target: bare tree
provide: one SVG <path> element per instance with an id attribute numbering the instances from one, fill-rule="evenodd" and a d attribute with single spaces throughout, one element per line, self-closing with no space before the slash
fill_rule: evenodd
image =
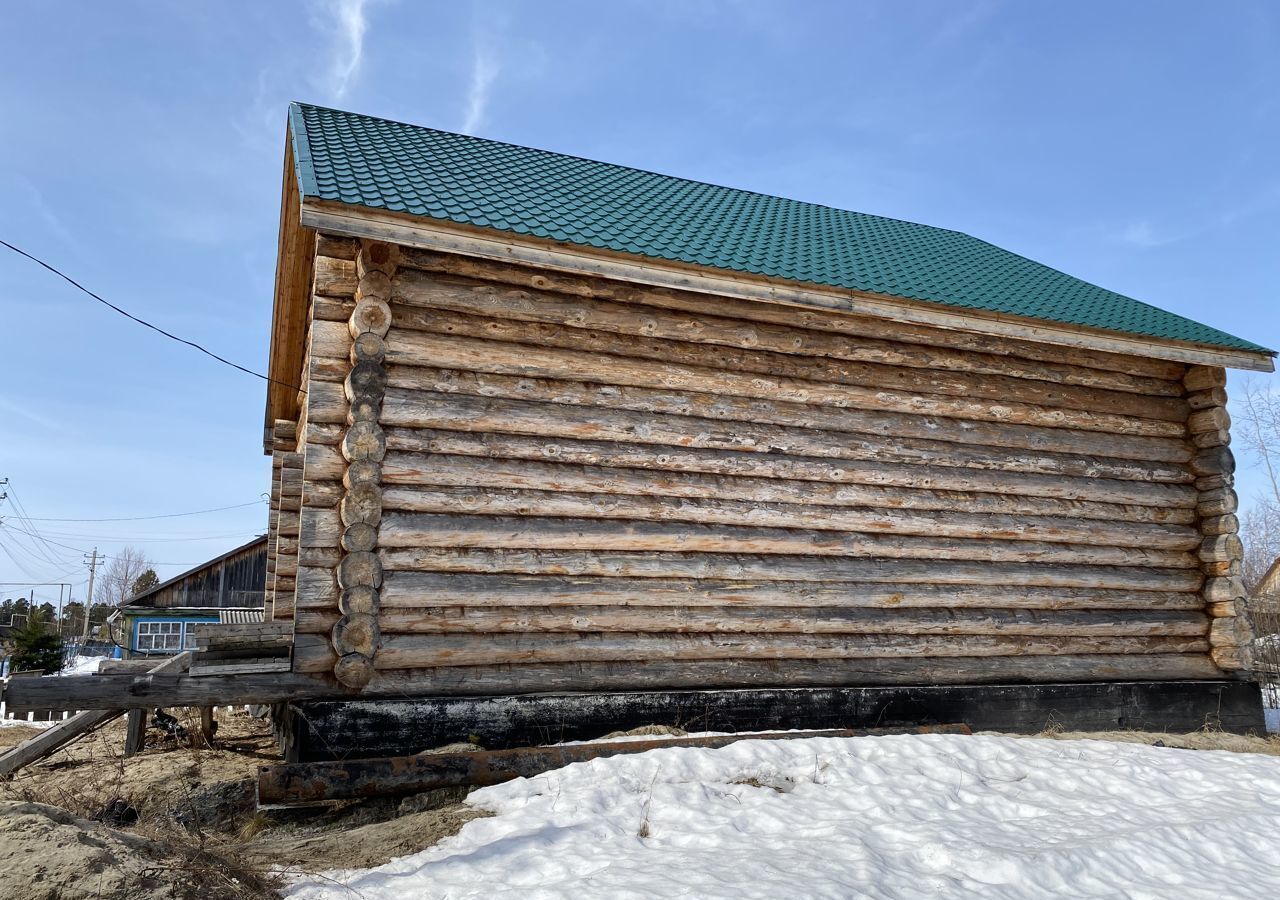
<path id="1" fill-rule="evenodd" d="M 99 575 L 94 598 L 97 603 L 112 605 L 119 605 L 131 599 L 134 594 L 134 584 L 153 564 L 147 557 L 143 551 L 133 547 L 125 547 L 109 558 L 108 563 Z"/>
<path id="2" fill-rule="evenodd" d="M 1240 415 L 1237 432 L 1241 439 L 1241 444 L 1263 470 L 1267 478 L 1266 487 L 1254 500 L 1254 505 L 1241 519 L 1241 537 L 1246 548 L 1242 572 L 1246 587 L 1250 592 L 1280 555 L 1280 394 L 1253 380 L 1244 383 L 1239 402 Z"/>

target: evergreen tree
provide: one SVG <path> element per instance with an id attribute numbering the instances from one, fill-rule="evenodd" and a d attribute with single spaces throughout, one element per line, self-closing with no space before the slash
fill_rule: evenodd
<path id="1" fill-rule="evenodd" d="M 147 568 L 133 581 L 132 586 L 131 597 L 135 597 L 159 584 L 159 580 L 157 575 L 153 568 Z"/>
<path id="2" fill-rule="evenodd" d="M 39 611 L 33 611 L 22 626 L 12 632 L 9 638 L 10 672 L 38 669 L 48 674 L 56 673 L 63 668 L 64 656 L 63 640 L 57 632 L 49 627 L 48 618 Z"/>

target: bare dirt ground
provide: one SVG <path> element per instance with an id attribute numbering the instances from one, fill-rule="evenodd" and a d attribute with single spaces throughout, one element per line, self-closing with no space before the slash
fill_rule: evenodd
<path id="1" fill-rule="evenodd" d="M 267 722 L 238 711 L 220 710 L 214 748 L 180 746 L 149 728 L 147 749 L 130 759 L 123 759 L 124 722 L 121 718 L 0 785 L 0 896 L 12 900 L 39 900 L 199 898 L 249 900 L 274 897 L 290 873 L 371 867 L 419 851 L 453 834 L 482 813 L 463 805 L 466 789 L 446 789 L 406 798 L 386 798 L 319 809 L 257 811 L 253 789 L 258 767 L 280 761 Z M 1085 733 L 1052 730 L 1028 737 L 1135 742 L 1196 750 L 1222 750 L 1280 755 L 1280 736 L 1253 737 L 1208 730 L 1182 735 L 1122 731 Z M 38 729 L 15 726 L 0 728 L 0 750 L 31 737 Z M 636 728 L 631 734 L 666 734 L 671 729 Z M 193 717 L 184 721 L 193 734 L 199 730 Z"/>
<path id="2" fill-rule="evenodd" d="M 289 873 L 374 866 L 419 851 L 460 830 L 465 823 L 482 814 L 462 805 L 463 789 L 305 810 L 257 811 L 254 788 L 258 766 L 280 761 L 267 723 L 239 711 L 219 710 L 214 748 L 179 746 L 149 728 L 147 749 L 130 759 L 123 758 L 124 720 L 118 720 L 0 784 L 0 896 L 10 900 L 78 900 L 82 898 L 237 898 L 273 898 Z M 38 729 L 15 726 L 0 729 L 0 750 L 35 735 Z M 199 725 L 193 720 L 185 723 L 194 735 Z"/>

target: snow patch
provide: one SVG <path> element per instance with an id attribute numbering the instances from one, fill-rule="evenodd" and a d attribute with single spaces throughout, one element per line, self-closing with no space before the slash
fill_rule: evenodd
<path id="1" fill-rule="evenodd" d="M 1096 741 L 1054 741 L 982 736 L 912 735 L 740 742 L 723 749 L 669 748 L 592 761 L 473 792 L 467 803 L 494 813 L 432 848 L 373 869 L 303 878 L 285 893 L 294 900 L 439 898 L 728 897 L 1165 897 L 1220 899 L 1228 895 L 1280 896 L 1280 867 L 1271 862 L 1280 830 L 1280 758 L 1227 752 L 1189 751 Z"/>

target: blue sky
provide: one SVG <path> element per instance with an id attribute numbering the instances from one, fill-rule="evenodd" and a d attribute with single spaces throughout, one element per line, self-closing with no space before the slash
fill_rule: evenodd
<path id="1" fill-rule="evenodd" d="M 1279 281 L 1280 5 L 1270 2 L 776 2 L 441 2 L 316 0 L 266 3 L 58 2 L 10 5 L 0 40 L 0 236 L 44 257 L 133 312 L 261 372 L 266 363 L 287 102 L 298 99 L 781 195 L 962 230 L 1089 280 L 1274 347 L 1280 345 L 1274 286 Z M 0 255 L 0 326 L 6 363 L 0 385 L 0 478 L 8 477 L 30 516 L 44 520 L 143 516 L 252 503 L 268 488 L 269 466 L 260 449 L 264 386 L 124 320 L 25 261 Z M 0 582 L 85 579 L 79 549 L 142 546 L 166 578 L 265 529 L 266 507 L 250 506 L 208 515 L 117 523 L 39 521 L 50 546 L 0 531 Z M 1244 499 L 1260 485 L 1247 473 L 1240 481 Z"/>

